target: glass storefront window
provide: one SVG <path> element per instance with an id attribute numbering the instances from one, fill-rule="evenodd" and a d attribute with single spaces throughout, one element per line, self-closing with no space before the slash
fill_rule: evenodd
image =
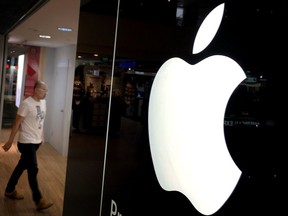
<path id="1" fill-rule="evenodd" d="M 287 6 L 278 1 L 268 5 L 262 1 L 240 1 L 226 2 L 222 22 L 212 42 L 200 53 L 192 54 L 194 40 L 199 27 L 207 15 L 218 5 L 220 1 L 129 1 L 121 0 L 119 7 L 119 22 L 117 27 L 117 1 L 103 4 L 93 1 L 82 6 L 80 17 L 78 41 L 78 53 L 89 56 L 89 65 L 84 66 L 85 81 L 83 80 L 84 91 L 95 93 L 91 112 L 86 111 L 81 114 L 90 122 L 87 127 L 83 127 L 78 130 L 72 130 L 68 158 L 68 167 L 65 198 L 64 215 L 76 213 L 107 215 L 156 215 L 202 215 L 186 195 L 176 190 L 169 191 L 162 188 L 153 163 L 151 141 L 149 134 L 149 106 L 151 89 L 161 66 L 169 59 L 177 57 L 194 66 L 210 56 L 226 56 L 237 62 L 241 67 L 247 78 L 237 86 L 228 101 L 221 126 L 225 137 L 225 147 L 241 173 L 234 191 L 217 213 L 222 216 L 239 214 L 246 215 L 264 214 L 268 209 L 281 214 L 285 206 L 281 196 L 284 186 L 284 150 L 281 131 L 286 123 L 284 119 L 286 108 L 283 103 L 285 96 L 285 82 L 283 78 L 283 71 L 286 67 L 282 47 L 287 45 L 283 27 L 287 19 Z M 189 156 L 196 153 L 177 149 L 182 141 L 190 142 L 189 136 L 197 136 L 197 127 L 202 128 L 203 140 L 215 131 L 208 131 L 214 120 L 207 117 L 218 104 L 219 100 L 211 96 L 214 90 L 223 89 L 225 83 L 208 81 L 211 77 L 187 80 L 189 76 L 183 75 L 182 67 L 174 67 L 173 72 L 175 83 L 171 82 L 162 89 L 180 100 L 175 100 L 177 104 L 169 103 L 171 113 L 161 119 L 165 128 L 171 125 L 171 116 L 178 124 L 177 132 L 186 131 L 187 139 L 181 136 L 174 140 L 174 145 L 166 146 L 167 139 L 159 139 L 158 143 L 165 142 L 158 156 L 164 161 L 163 166 L 169 171 L 163 183 L 170 186 L 171 179 L 178 183 L 183 181 L 187 183 L 184 188 L 189 188 L 189 183 L 183 177 L 188 173 L 192 179 L 192 173 L 182 171 L 183 167 L 196 167 L 199 175 L 206 171 L 202 166 L 213 162 L 208 159 L 200 163 L 191 162 Z M 182 117 L 182 123 L 173 111 L 173 107 L 188 114 L 186 101 L 194 111 L 193 105 L 198 106 L 197 113 L 203 120 L 192 129 L 193 121 L 185 122 L 188 118 Z M 109 84 L 101 85 L 101 73 L 99 66 L 108 65 Z M 194 104 L 191 95 L 200 94 L 210 88 L 211 92 Z M 172 154 L 178 154 L 186 159 L 180 162 L 168 160 Z M 100 114 L 107 117 L 102 128 L 92 122 L 100 122 Z M 207 148 L 205 156 L 215 154 L 214 148 Z M 163 137 L 168 136 L 159 127 L 153 134 L 159 133 Z M 165 109 L 165 104 L 159 96 L 159 107 Z M 78 200 L 70 198 L 79 195 L 88 199 Z M 199 87 L 193 92 L 189 92 L 189 85 Z M 116 102 L 113 92 L 120 91 Z M 212 102 L 209 107 L 202 105 L 208 100 Z M 225 172 L 220 174 L 215 171 L 214 175 L 221 178 Z M 213 178 L 206 178 L 204 182 L 212 182 Z M 112 90 L 110 95 L 105 93 L 105 89 Z M 91 61 L 91 56 L 96 53 L 97 57 Z M 176 171 L 182 174 L 176 178 Z M 174 134 L 169 130 L 169 135 Z"/>

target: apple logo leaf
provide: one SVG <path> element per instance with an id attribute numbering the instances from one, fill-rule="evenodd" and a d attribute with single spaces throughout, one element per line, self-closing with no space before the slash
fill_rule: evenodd
<path id="1" fill-rule="evenodd" d="M 216 34 L 219 27 L 221 23 L 224 11 L 224 3 L 222 3 L 211 11 L 202 23 L 197 33 L 194 43 L 193 52 L 191 53 L 196 54 L 200 52 L 206 48 L 210 43 Z"/>

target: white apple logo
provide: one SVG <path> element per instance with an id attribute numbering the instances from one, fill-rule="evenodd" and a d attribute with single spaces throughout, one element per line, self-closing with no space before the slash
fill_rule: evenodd
<path id="1" fill-rule="evenodd" d="M 177 57 L 167 60 L 161 67 L 157 73 L 152 86 L 149 103 L 148 126 L 151 154 L 157 178 L 162 188 L 168 191 L 178 191 L 185 195 L 199 212 L 205 215 L 210 215 L 219 210 L 229 197 L 238 183 L 241 173 L 232 158 L 227 148 L 224 132 L 224 115 L 229 98 L 235 89 L 246 77 L 240 66 L 233 60 L 225 56 L 213 55 L 194 65 L 191 65 Z M 202 51 L 214 37 L 220 25 L 224 10 L 224 4 L 220 4 L 207 16 L 197 34 L 194 47 L 193 54 Z M 203 38 L 209 35 L 208 39 Z"/>

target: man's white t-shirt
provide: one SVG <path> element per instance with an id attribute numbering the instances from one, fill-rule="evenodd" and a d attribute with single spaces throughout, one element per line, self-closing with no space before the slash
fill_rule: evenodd
<path id="1" fill-rule="evenodd" d="M 46 101 L 44 100 L 40 100 L 39 102 L 35 100 L 31 97 L 28 97 L 22 101 L 17 112 L 17 114 L 23 117 L 24 117 L 24 119 L 21 123 L 19 130 L 18 142 L 23 143 L 33 143 L 37 144 L 42 142 L 42 135 L 46 110 Z"/>

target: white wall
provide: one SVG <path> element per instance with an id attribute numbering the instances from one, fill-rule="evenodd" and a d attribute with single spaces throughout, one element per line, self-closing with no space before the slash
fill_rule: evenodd
<path id="1" fill-rule="evenodd" d="M 70 128 L 72 105 L 72 101 L 73 87 L 75 67 L 76 49 L 76 45 L 71 45 L 66 47 L 56 48 L 45 48 L 45 51 L 43 53 L 45 61 L 43 63 L 43 79 L 48 85 L 49 90 L 46 98 L 47 100 L 47 115 L 45 121 L 45 138 L 46 142 L 50 143 L 60 154 L 66 157 L 68 153 L 68 146 L 69 142 Z"/>

